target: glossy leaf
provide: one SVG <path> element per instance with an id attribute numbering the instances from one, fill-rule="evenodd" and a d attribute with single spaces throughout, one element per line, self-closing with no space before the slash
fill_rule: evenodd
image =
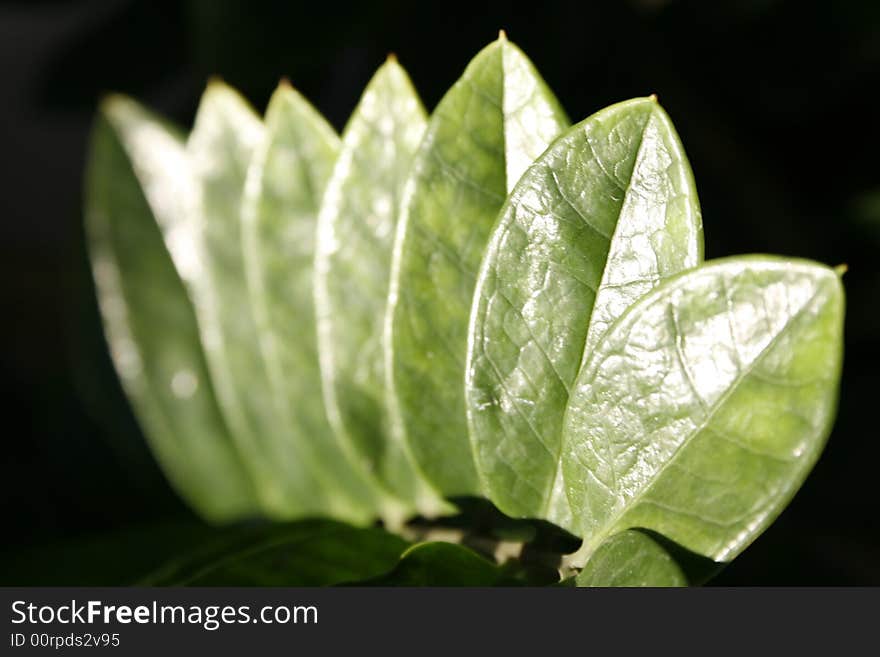
<path id="1" fill-rule="evenodd" d="M 377 577 L 394 569 L 408 545 L 403 539 L 378 528 L 358 528 L 327 520 L 305 520 L 290 524 L 232 528 L 185 555 L 170 561 L 140 581 L 138 585 L 161 586 L 329 586 Z"/>
<path id="2" fill-rule="evenodd" d="M 577 378 L 565 420 L 563 470 L 566 490 L 586 541 L 579 554 L 585 560 L 607 536 L 634 526 L 658 532 L 687 549 L 717 561 L 729 561 L 745 548 L 784 508 L 818 458 L 833 422 L 841 366 L 843 293 L 837 272 L 810 262 L 767 257 L 742 257 L 716 261 L 667 281 L 633 305 L 603 338 Z"/>
<path id="3" fill-rule="evenodd" d="M 688 580 L 683 571 L 669 553 L 656 540 L 644 533 L 634 530 L 628 530 L 609 538 L 599 546 L 576 578 L 576 585 L 584 587 L 665 587 L 688 586 Z"/>
<path id="4" fill-rule="evenodd" d="M 702 223 L 693 178 L 682 147 L 667 115 L 652 97 L 628 101 L 606 108 L 570 129 L 551 146 L 523 176 L 507 200 L 489 242 L 477 284 L 469 336 L 466 390 L 469 425 L 477 467 L 490 498 L 507 514 L 543 518 L 577 532 L 561 482 L 562 421 L 571 388 L 583 360 L 588 357 L 612 321 L 634 301 L 665 278 L 697 265 L 702 258 Z"/>
<path id="5" fill-rule="evenodd" d="M 282 84 L 273 96 L 267 109 L 265 134 L 250 163 L 241 207 L 242 241 L 248 294 L 254 316 L 253 339 L 258 345 L 262 363 L 268 376 L 264 390 L 252 391 L 272 400 L 285 435 L 279 436 L 279 458 L 289 458 L 289 465 L 275 476 L 283 481 L 295 478 L 323 490 L 321 505 L 314 508 L 336 517 L 366 519 L 375 513 L 378 497 L 363 473 L 345 457 L 326 418 L 321 391 L 313 296 L 313 266 L 316 222 L 320 200 L 339 152 L 339 138 L 308 102 L 287 84 Z"/>
<path id="6" fill-rule="evenodd" d="M 478 268 L 494 221 L 507 195 L 524 170 L 568 124 L 563 111 L 524 53 L 502 37 L 479 53 L 437 107 L 432 116 L 406 188 L 396 237 L 385 338 L 386 370 L 393 429 L 406 438 L 418 464 L 430 480 L 446 495 L 479 494 L 480 488 L 468 440 L 463 387 L 468 318 Z"/>
<path id="7" fill-rule="evenodd" d="M 114 364 L 151 448 L 173 487 L 205 518 L 219 522 L 256 513 L 255 489 L 241 462 L 216 401 L 199 338 L 198 328 L 190 299 L 173 263 L 158 225 L 165 227 L 172 246 L 175 226 L 185 215 L 179 200 L 185 197 L 186 171 L 183 143 L 177 133 L 129 99 L 114 97 L 105 102 L 94 129 L 86 191 L 86 217 L 90 254 L 105 330 Z"/>
<path id="8" fill-rule="evenodd" d="M 403 445 L 389 434 L 385 410 L 382 341 L 383 318 L 388 294 L 389 265 L 400 195 L 426 124 L 425 111 L 404 69 L 391 57 L 371 79 L 344 132 L 342 148 L 325 193 L 319 216 L 315 261 L 315 299 L 324 397 L 330 421 L 348 451 L 390 491 L 429 514 L 441 504 L 416 472 Z"/>

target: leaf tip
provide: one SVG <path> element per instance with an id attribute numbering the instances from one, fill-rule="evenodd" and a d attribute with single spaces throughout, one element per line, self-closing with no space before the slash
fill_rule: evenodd
<path id="1" fill-rule="evenodd" d="M 848 271 L 848 265 L 845 263 L 841 263 L 833 268 L 834 272 L 836 273 L 838 277 L 842 278 Z"/>
<path id="2" fill-rule="evenodd" d="M 498 36 L 498 41 L 505 42 L 509 41 L 508 40 L 506 32 L 504 29 L 499 29 Z"/>
<path id="3" fill-rule="evenodd" d="M 288 90 L 292 90 L 293 86 L 290 80 L 287 76 L 282 76 L 279 81 L 278 86 L 283 89 Z"/>
<path id="4" fill-rule="evenodd" d="M 656 103 L 658 103 L 658 97 L 656 93 L 653 93 L 649 95 L 648 99 L 653 102 Z"/>
<path id="5" fill-rule="evenodd" d="M 386 60 L 386 64 L 396 64 L 398 63 L 398 59 L 396 53 L 390 51 L 387 55 Z"/>
<path id="6" fill-rule="evenodd" d="M 125 102 L 126 96 L 117 92 L 104 92 L 99 96 L 98 107 L 99 111 L 105 114 L 112 112 L 114 108 Z"/>
<path id="7" fill-rule="evenodd" d="M 203 98 L 216 97 L 224 94 L 231 89 L 231 88 L 222 77 L 216 74 L 214 74 L 208 77 L 204 92 Z"/>

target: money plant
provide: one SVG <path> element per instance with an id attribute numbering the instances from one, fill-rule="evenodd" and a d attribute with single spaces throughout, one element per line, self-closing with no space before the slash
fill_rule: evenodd
<path id="1" fill-rule="evenodd" d="M 673 124 L 654 96 L 622 101 L 573 124 L 527 57 L 502 35 L 475 57 L 430 115 L 393 55 L 376 71 L 340 136 L 294 88 L 282 82 L 262 118 L 231 88 L 218 80 L 209 82 L 188 135 L 125 96 L 107 97 L 95 122 L 86 188 L 86 219 L 94 278 L 112 359 L 151 449 L 174 489 L 205 520 L 225 527 L 227 541 L 164 569 L 152 582 L 463 584 L 565 583 L 587 586 L 680 585 L 702 582 L 746 548 L 782 511 L 816 463 L 832 426 L 841 371 L 843 314 L 842 270 L 792 258 L 752 255 L 704 261 L 702 219 L 693 174 Z"/>

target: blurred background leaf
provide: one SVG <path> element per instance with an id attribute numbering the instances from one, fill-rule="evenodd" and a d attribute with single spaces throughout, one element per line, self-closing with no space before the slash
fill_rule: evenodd
<path id="1" fill-rule="evenodd" d="M 132 584 L 156 571 L 164 564 L 218 540 L 218 530 L 195 519 L 178 519 L 166 522 L 135 524 L 111 531 L 101 531 L 74 538 L 59 537 L 52 541 L 25 550 L 13 544 L 0 553 L 0 580 L 4 585 L 65 586 L 123 586 Z"/>
<path id="2" fill-rule="evenodd" d="M 469 548 L 456 544 L 440 542 L 428 542 L 415 545 L 402 554 L 399 562 L 393 570 L 379 577 L 361 582 L 362 585 L 379 586 L 520 586 L 527 583 L 517 571 L 498 566 Z"/>
<path id="3" fill-rule="evenodd" d="M 121 392 L 103 342 L 83 246 L 81 188 L 88 129 L 101 92 L 126 92 L 188 126 L 208 75 L 219 74 L 262 109 L 283 74 L 340 130 L 374 69 L 394 50 L 429 108 L 433 107 L 470 58 L 503 28 L 527 52 L 575 122 L 612 102 L 655 92 L 677 126 L 695 173 L 704 216 L 707 258 L 755 251 L 795 255 L 832 264 L 847 263 L 847 343 L 839 417 L 826 452 L 794 501 L 774 525 L 713 582 L 724 584 L 880 584 L 880 543 L 875 466 L 880 457 L 874 413 L 876 365 L 880 361 L 879 264 L 880 235 L 863 200 L 880 190 L 876 153 L 880 145 L 880 129 L 870 91 L 880 83 L 880 4 L 873 0 L 809 1 L 761 0 L 705 2 L 668 0 L 554 2 L 541 7 L 461 3 L 282 3 L 265 0 L 0 0 L 0 70 L 4 88 L 0 105 L 0 206 L 2 218 L 0 295 L 6 312 L 1 334 L 0 379 L 7 410 L 0 475 L 6 552 L 26 553 L 38 546 L 70 544 L 152 523 L 194 523 L 159 473 Z"/>
<path id="4" fill-rule="evenodd" d="M 113 532 L 99 533 L 88 538 L 54 542 L 32 550 L 0 552 L 0 574 L 4 585 L 122 586 L 129 585 L 168 586 L 324 586 L 375 578 L 393 570 L 409 543 L 378 528 L 356 528 L 331 520 L 311 519 L 292 523 L 273 524 L 255 523 L 222 528 L 210 527 L 198 521 L 181 521 L 135 526 Z"/>
<path id="5" fill-rule="evenodd" d="M 166 561 L 154 571 L 138 580 L 139 584 L 162 586 L 328 586 L 378 577 L 394 569 L 409 543 L 378 528 L 356 528 L 334 521 L 316 519 L 278 525 L 254 525 L 220 531 L 213 538 L 196 549 Z"/>

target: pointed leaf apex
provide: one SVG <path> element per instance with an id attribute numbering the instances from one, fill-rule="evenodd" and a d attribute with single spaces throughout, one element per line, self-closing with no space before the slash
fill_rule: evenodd
<path id="1" fill-rule="evenodd" d="M 504 29 L 499 29 L 498 38 L 499 41 L 503 42 L 507 42 L 508 40 L 506 32 Z"/>
<path id="2" fill-rule="evenodd" d="M 280 88 L 292 90 L 293 86 L 288 77 L 282 76 L 279 81 L 278 85 Z"/>
<path id="3" fill-rule="evenodd" d="M 398 59 L 396 53 L 393 52 L 389 52 L 386 58 L 386 64 L 394 64 L 398 63 Z"/>
<path id="4" fill-rule="evenodd" d="M 203 99 L 220 97 L 230 94 L 228 93 L 238 94 L 237 90 L 230 86 L 223 78 L 218 75 L 211 75 L 207 81 L 204 92 Z"/>
<path id="5" fill-rule="evenodd" d="M 99 108 L 101 112 L 105 114 L 114 110 L 112 109 L 130 99 L 126 96 L 118 92 L 104 92 L 99 99 Z"/>
<path id="6" fill-rule="evenodd" d="M 845 262 L 833 268 L 838 277 L 842 278 L 848 271 L 848 266 Z"/>
<path id="7" fill-rule="evenodd" d="M 655 103 L 658 103 L 658 98 L 656 93 L 653 93 L 648 96 L 649 100 Z"/>

